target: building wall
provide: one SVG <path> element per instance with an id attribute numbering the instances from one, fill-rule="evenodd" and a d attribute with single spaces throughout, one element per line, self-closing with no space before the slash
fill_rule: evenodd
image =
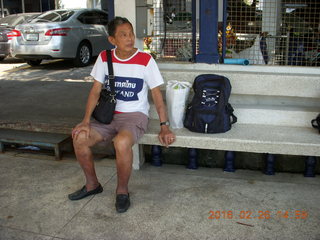
<path id="1" fill-rule="evenodd" d="M 132 0 L 116 0 L 114 1 L 115 5 L 115 16 L 127 17 L 126 18 L 132 23 L 135 33 L 136 31 L 136 17 L 137 19 L 136 12 L 136 1 Z M 136 47 L 142 50 L 143 50 L 143 39 L 136 38 Z"/>
<path id="2" fill-rule="evenodd" d="M 60 4 L 61 8 L 71 9 L 69 8 L 87 8 L 90 3 L 91 2 L 87 3 L 87 0 L 79 0 L 75 1 L 65 0 L 60 0 L 61 6 Z"/>
<path id="3" fill-rule="evenodd" d="M 12 14 L 27 12 L 41 12 L 46 11 L 51 9 L 55 9 L 55 0 L 3 0 L 3 7 L 7 9 L 8 9 L 9 13 Z"/>

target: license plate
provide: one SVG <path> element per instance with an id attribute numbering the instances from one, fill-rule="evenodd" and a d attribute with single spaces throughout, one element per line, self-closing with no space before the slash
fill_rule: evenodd
<path id="1" fill-rule="evenodd" d="M 27 34 L 26 36 L 26 40 L 29 41 L 38 41 L 39 39 L 39 34 Z"/>

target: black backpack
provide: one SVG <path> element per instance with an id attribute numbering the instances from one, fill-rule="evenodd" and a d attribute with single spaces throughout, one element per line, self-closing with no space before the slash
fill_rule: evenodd
<path id="1" fill-rule="evenodd" d="M 196 77 L 193 84 L 194 96 L 186 111 L 186 116 L 184 120 L 184 126 L 191 131 L 203 133 L 222 133 L 231 129 L 231 125 L 237 121 L 236 116 L 232 114 L 234 110 L 228 102 L 231 92 L 231 85 L 229 79 L 223 76 L 211 74 L 204 74 Z"/>

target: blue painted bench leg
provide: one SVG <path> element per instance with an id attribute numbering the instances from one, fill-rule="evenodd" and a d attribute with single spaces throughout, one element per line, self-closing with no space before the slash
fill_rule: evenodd
<path id="1" fill-rule="evenodd" d="M 162 166 L 162 150 L 161 146 L 156 145 L 152 145 L 152 149 L 151 150 L 152 154 L 152 158 L 151 165 L 156 166 Z"/>
<path id="2" fill-rule="evenodd" d="M 187 167 L 189 169 L 197 169 L 198 167 L 198 150 L 194 148 L 190 148 L 188 149 L 189 155 L 189 161 Z"/>
<path id="3" fill-rule="evenodd" d="M 266 157 L 266 166 L 264 172 L 267 175 L 275 175 L 275 169 L 274 165 L 275 161 L 275 155 L 271 154 L 267 154 Z"/>
<path id="4" fill-rule="evenodd" d="M 316 161 L 316 157 L 312 156 L 308 156 L 305 161 L 305 171 L 304 176 L 307 177 L 315 177 L 315 171 Z"/>
<path id="5" fill-rule="evenodd" d="M 233 151 L 226 151 L 225 154 L 225 165 L 223 170 L 227 172 L 235 172 L 234 162 L 235 160 L 235 152 Z"/>

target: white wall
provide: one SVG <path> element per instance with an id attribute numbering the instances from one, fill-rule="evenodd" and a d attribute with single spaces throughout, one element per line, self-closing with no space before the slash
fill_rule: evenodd
<path id="1" fill-rule="evenodd" d="M 134 29 L 134 32 L 136 32 L 136 1 L 134 0 L 116 0 L 114 1 L 115 9 L 115 16 L 119 16 L 127 18 L 132 24 Z M 143 39 L 138 39 L 137 37 L 135 46 L 143 51 Z"/>
<path id="2" fill-rule="evenodd" d="M 114 1 L 115 9 L 115 16 L 117 16 L 126 17 L 132 24 L 134 28 L 134 32 L 135 31 L 136 19 L 136 1 L 134 0 L 116 0 Z"/>
<path id="3" fill-rule="evenodd" d="M 77 1 L 73 0 L 74 1 L 66 0 L 61 0 L 61 4 L 62 8 L 68 9 L 73 8 L 87 8 L 87 0 L 75 0 Z"/>

